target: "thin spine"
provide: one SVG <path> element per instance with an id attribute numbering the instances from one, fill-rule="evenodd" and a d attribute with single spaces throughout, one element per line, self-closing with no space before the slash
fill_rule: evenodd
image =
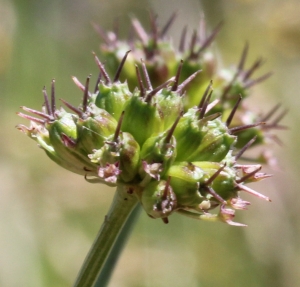
<path id="1" fill-rule="evenodd" d="M 144 29 L 141 24 L 136 18 L 132 18 L 131 21 L 132 25 L 134 29 L 134 30 L 141 41 L 144 47 L 145 46 L 146 46 L 148 42 L 149 39 L 147 33 Z"/>
<path id="2" fill-rule="evenodd" d="M 261 125 L 265 125 L 265 122 L 260 122 L 258 123 L 245 125 L 231 128 L 228 130 L 230 134 L 234 134 L 236 133 L 247 129 L 256 127 Z"/>
<path id="3" fill-rule="evenodd" d="M 183 82 L 179 85 L 176 91 L 180 94 L 184 93 L 183 92 L 183 90 L 198 74 L 203 70 L 199 70 L 197 71 L 190 76 Z"/>
<path id="4" fill-rule="evenodd" d="M 226 163 L 218 169 L 208 180 L 206 180 L 204 184 L 206 185 L 210 185 L 218 176 L 224 169 L 226 167 Z"/>
<path id="5" fill-rule="evenodd" d="M 272 122 L 272 125 L 276 126 L 285 116 L 288 112 L 288 109 L 283 110 Z"/>
<path id="6" fill-rule="evenodd" d="M 28 108 L 24 106 L 19 107 L 23 109 L 23 110 L 36 115 L 46 119 L 49 120 L 53 120 L 53 117 L 52 116 L 47 114 L 43 112 L 42 112 L 29 108 Z"/>
<path id="7" fill-rule="evenodd" d="M 111 80 L 107 72 L 106 71 L 104 66 L 99 59 L 95 53 L 93 51 L 94 58 L 96 62 L 97 66 L 98 64 L 99 69 L 103 76 L 105 80 L 106 85 L 107 84 L 111 84 Z"/>
<path id="8" fill-rule="evenodd" d="M 237 184 L 241 183 L 255 175 L 258 171 L 260 171 L 262 167 L 260 165 L 258 168 L 248 174 L 247 174 L 238 180 L 236 180 L 236 183 L 239 183 Z"/>
<path id="9" fill-rule="evenodd" d="M 55 115 L 56 106 L 55 99 L 55 79 L 52 79 L 51 84 L 51 111 L 53 118 Z"/>
<path id="10" fill-rule="evenodd" d="M 85 113 L 87 109 L 89 94 L 89 83 L 91 75 L 91 74 L 87 77 L 84 91 L 82 106 L 83 112 Z"/>
<path id="11" fill-rule="evenodd" d="M 246 42 L 243 50 L 241 56 L 238 66 L 238 68 L 239 74 L 244 68 L 244 67 L 246 60 L 248 54 L 249 46 L 248 42 Z"/>
<path id="12" fill-rule="evenodd" d="M 83 118 L 84 113 L 83 112 L 83 111 L 74 106 L 66 101 L 62 99 L 59 100 L 62 101 L 64 104 L 66 106 L 71 110 L 77 114 L 80 118 Z"/>
<path id="13" fill-rule="evenodd" d="M 273 75 L 273 72 L 268 72 L 270 73 L 267 73 L 260 77 L 250 81 L 243 86 L 245 87 L 243 88 L 248 89 L 255 85 L 264 81 Z"/>
<path id="14" fill-rule="evenodd" d="M 145 60 L 141 59 L 142 67 L 142 69 L 143 73 L 147 88 L 147 90 L 152 91 L 150 90 L 154 90 L 153 89 L 149 75 L 144 61 Z"/>
<path id="15" fill-rule="evenodd" d="M 222 102 L 223 101 L 227 99 L 227 96 L 234 83 L 237 79 L 238 77 L 241 73 L 245 63 L 248 52 L 248 43 L 246 42 L 245 46 L 242 52 L 240 60 L 236 71 L 233 77 L 229 83 L 224 89 L 222 94 L 220 98 L 221 98 Z"/>
<path id="16" fill-rule="evenodd" d="M 45 120 L 44 120 L 37 118 L 34 117 L 23 113 L 17 112 L 17 115 L 23 118 L 37 123 L 40 124 L 44 125 L 45 124 Z"/>
<path id="17" fill-rule="evenodd" d="M 165 36 L 173 24 L 175 20 L 178 15 L 178 13 L 176 10 L 170 17 L 169 19 L 161 30 L 159 34 L 159 37 L 162 38 Z"/>
<path id="18" fill-rule="evenodd" d="M 194 53 L 196 42 L 197 44 L 197 32 L 198 31 L 194 30 L 192 36 L 190 45 L 189 50 L 190 50 L 189 54 L 188 59 L 192 59 L 198 56 L 197 55 L 195 52 Z"/>
<path id="19" fill-rule="evenodd" d="M 244 82 L 248 80 L 255 71 L 256 70 L 264 64 L 264 62 L 262 58 L 259 58 L 259 59 L 255 61 L 249 69 L 245 72 L 243 76 L 243 80 Z"/>
<path id="20" fill-rule="evenodd" d="M 207 110 L 207 107 L 210 101 L 213 90 L 212 89 L 207 97 L 206 101 L 204 102 L 203 106 L 200 111 L 199 118 L 199 119 L 203 119 Z"/>
<path id="21" fill-rule="evenodd" d="M 244 191 L 248 193 L 258 197 L 267 201 L 271 202 L 270 198 L 250 188 L 246 186 L 241 184 L 237 184 L 237 186 L 239 189 Z"/>
<path id="22" fill-rule="evenodd" d="M 198 105 L 198 109 L 202 109 L 207 97 L 210 92 L 212 88 L 213 83 L 211 79 L 210 82 L 205 91 L 203 95 L 199 104 Z"/>
<path id="23" fill-rule="evenodd" d="M 131 51 L 130 49 L 129 51 L 127 51 L 122 59 L 122 60 L 119 66 L 118 67 L 117 71 L 114 78 L 113 83 L 117 82 L 119 80 L 120 74 L 125 63 L 128 55 Z"/>
<path id="24" fill-rule="evenodd" d="M 171 91 L 176 91 L 178 89 L 178 85 L 180 76 L 182 69 L 183 65 L 183 61 L 181 58 L 180 63 L 177 70 L 174 83 L 172 87 Z"/>
<path id="25" fill-rule="evenodd" d="M 225 124 L 226 124 L 227 127 L 229 127 L 229 125 L 230 125 L 235 114 L 242 99 L 241 95 L 239 95 L 238 99 L 230 114 L 227 119 Z"/>
<path id="26" fill-rule="evenodd" d="M 262 121 L 266 121 L 272 117 L 281 106 L 281 104 L 279 103 L 277 104 L 266 114 L 261 118 L 259 119 Z"/>
<path id="27" fill-rule="evenodd" d="M 107 35 L 104 29 L 99 25 L 93 22 L 91 22 L 92 25 L 94 29 L 104 41 L 108 46 L 112 45 L 112 42 Z"/>
<path id="28" fill-rule="evenodd" d="M 172 126 L 169 130 L 167 135 L 165 139 L 165 143 L 169 143 L 171 139 L 177 125 L 180 119 L 183 115 L 183 111 L 182 111 L 175 121 Z"/>
<path id="29" fill-rule="evenodd" d="M 136 73 L 138 81 L 139 89 L 141 93 L 140 97 L 141 96 L 143 99 L 145 96 L 145 89 L 142 79 L 138 65 L 135 64 Z"/>
<path id="30" fill-rule="evenodd" d="M 220 203 L 225 204 L 226 204 L 226 201 L 219 195 L 215 192 L 213 188 L 209 186 L 205 186 L 204 189 L 219 201 Z"/>
<path id="31" fill-rule="evenodd" d="M 72 76 L 72 79 L 75 84 L 80 90 L 84 92 L 85 88 L 85 86 L 74 76 Z"/>
<path id="32" fill-rule="evenodd" d="M 256 140 L 257 138 L 257 136 L 256 136 L 253 138 L 246 144 L 245 145 L 235 156 L 235 160 L 237 161 L 244 153 Z"/>
<path id="33" fill-rule="evenodd" d="M 95 85 L 94 92 L 94 94 L 98 93 L 99 89 L 99 84 L 101 80 L 102 76 L 101 72 L 99 72 Z"/>
<path id="34" fill-rule="evenodd" d="M 205 41 L 202 44 L 200 48 L 196 53 L 197 57 L 199 57 L 199 54 L 205 50 L 214 40 L 217 35 L 221 29 L 223 25 L 223 21 L 221 21 L 215 28 L 209 37 L 207 37 Z"/>
<path id="35" fill-rule="evenodd" d="M 121 127 L 124 116 L 125 111 L 122 111 L 121 115 L 118 122 L 114 136 L 113 141 L 114 142 L 118 142 L 118 138 L 121 131 Z"/>
<path id="36" fill-rule="evenodd" d="M 49 115 L 53 117 L 54 116 L 52 112 L 51 107 L 49 102 L 49 98 L 46 91 L 46 87 L 44 86 L 42 91 L 43 93 L 44 99 L 46 110 L 48 114 Z"/>
<path id="37" fill-rule="evenodd" d="M 153 96 L 162 89 L 166 87 L 172 82 L 174 82 L 175 77 L 173 77 L 171 78 L 164 83 L 160 85 L 148 93 L 145 99 L 145 101 L 149 103 Z"/>

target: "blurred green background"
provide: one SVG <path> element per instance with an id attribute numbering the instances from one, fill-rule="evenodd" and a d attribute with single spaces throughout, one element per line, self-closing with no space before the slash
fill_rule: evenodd
<path id="1" fill-rule="evenodd" d="M 187 24 L 190 32 L 197 27 L 201 12 L 204 11 L 209 26 L 213 27 L 221 20 L 226 21 L 216 43 L 224 67 L 236 62 L 246 41 L 250 42 L 249 64 L 260 55 L 268 60 L 261 72 L 274 71 L 274 76 L 255 88 L 249 104 L 265 112 L 278 102 L 290 110 L 283 123 L 291 128 L 287 131 L 277 133 L 285 145 L 273 145 L 279 164 L 278 170 L 263 169 L 274 174 L 273 178 L 252 186 L 257 190 L 271 197 L 273 202 L 269 203 L 242 195 L 253 203 L 247 211 L 237 213 L 237 221 L 248 224 L 248 228 L 238 228 L 219 223 L 201 222 L 175 215 L 170 218 L 170 224 L 164 225 L 160 220 L 151 220 L 143 212 L 113 275 L 110 286 L 153 287 L 178 286 L 230 286 L 234 287 L 283 286 L 300 286 L 300 252 L 299 175 L 300 167 L 299 152 L 300 138 L 298 123 L 300 119 L 300 2 L 296 0 L 202 0 L 155 0 L 151 1 L 141 0 L 89 0 L 85 1 L 73 0 L 57 1 L 35 0 L 0 0 L 0 64 L 1 120 L 3 125 L 1 130 L 0 167 L 1 190 L 0 211 L 0 286 L 10 287 L 21 286 L 39 287 L 56 286 L 71 286 L 109 207 L 114 191 L 101 185 L 91 185 L 81 177 L 69 173 L 51 162 L 33 142 L 14 128 L 17 123 L 28 123 L 14 114 L 22 104 L 39 110 L 43 100 L 41 91 L 44 85 L 49 88 L 52 77 L 56 79 L 57 96 L 77 105 L 82 95 L 72 82 L 71 75 L 77 76 L 82 82 L 88 74 L 92 73 L 95 79 L 98 71 L 91 54 L 92 50 L 99 54 L 100 39 L 91 27 L 90 21 L 97 22 L 107 29 L 111 29 L 113 21 L 118 16 L 121 23 L 121 33 L 125 33 L 129 26 L 129 15 L 136 15 L 147 26 L 148 10 L 153 9 L 159 16 L 159 20 L 162 25 L 175 10 L 179 11 L 179 16 L 171 32 L 176 41 L 183 26 Z"/>

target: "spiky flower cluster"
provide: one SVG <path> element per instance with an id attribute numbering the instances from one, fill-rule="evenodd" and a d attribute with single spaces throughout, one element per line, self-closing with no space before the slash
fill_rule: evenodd
<path id="1" fill-rule="evenodd" d="M 105 32 L 99 25 L 94 23 L 94 27 L 104 42 L 101 46 L 101 50 L 107 61 L 107 68 L 114 71 L 121 61 L 126 50 L 132 51 L 124 68 L 124 73 L 130 87 L 135 87 L 135 80 L 134 64 L 141 65 L 141 58 L 144 61 L 153 84 L 159 86 L 176 73 L 178 62 L 183 61 L 180 82 L 197 71 L 201 70 L 193 82 L 186 86 L 186 95 L 183 100 L 184 111 L 199 104 L 209 81 L 213 80 L 214 93 L 211 100 L 218 99 L 218 103 L 209 113 L 221 112 L 224 120 L 232 110 L 239 97 L 248 98 L 250 88 L 268 78 L 272 73 L 267 73 L 253 80 L 253 74 L 263 65 L 263 60 L 259 59 L 246 69 L 245 65 L 248 52 L 248 44 L 246 44 L 237 66 L 229 69 L 220 69 L 216 58 L 209 48 L 222 27 L 221 21 L 209 35 L 206 30 L 206 25 L 203 16 L 200 22 L 199 31 L 194 31 L 188 44 L 187 41 L 187 26 L 183 28 L 178 48 L 174 47 L 167 35 L 170 28 L 176 18 L 177 13 L 173 14 L 161 29 L 157 23 L 157 17 L 150 11 L 150 29 L 148 33 L 136 18 L 132 18 L 132 29 L 135 33 L 137 38 L 131 33 L 126 41 L 120 39 L 118 35 L 118 23 L 116 22 L 114 31 Z M 264 122 L 274 117 L 270 123 L 258 126 L 250 130 L 246 130 L 240 133 L 235 146 L 241 148 L 255 136 L 255 140 L 251 146 L 261 145 L 267 143 L 269 138 L 278 142 L 278 138 L 271 131 L 275 129 L 285 129 L 279 123 L 287 111 L 283 111 L 275 117 L 280 105 L 276 106 L 266 114 L 262 115 L 251 109 L 243 103 L 238 108 L 232 126 L 250 125 L 259 122 Z M 264 152 L 252 160 L 263 163 L 270 162 Z"/>
<path id="2" fill-rule="evenodd" d="M 249 203 L 239 198 L 239 192 L 244 191 L 269 201 L 267 196 L 262 195 L 246 186 L 250 182 L 256 182 L 269 176 L 259 172 L 261 165 L 243 165 L 236 163 L 242 154 L 255 140 L 255 137 L 240 149 L 233 151 L 234 146 L 237 142 L 239 133 L 263 124 L 259 122 L 240 126 L 231 127 L 231 123 L 241 99 L 237 100 L 227 118 L 223 121 L 222 112 L 213 112 L 219 101 L 211 101 L 211 82 L 206 88 L 197 105 L 187 108 L 185 104 L 189 91 L 188 87 L 198 78 L 199 70 L 192 74 L 184 81 L 180 81 L 183 63 L 179 63 L 175 76 L 153 88 L 145 62 L 141 62 L 142 69 L 135 67 L 138 88 L 131 90 L 127 83 L 118 80 L 129 52 L 126 52 L 120 63 L 113 81 L 96 55 L 95 60 L 100 70 L 100 74 L 94 92 L 89 91 L 89 76 L 84 86 L 74 77 L 74 81 L 84 94 L 82 104 L 76 107 L 63 100 L 62 101 L 71 113 L 62 108 L 56 109 L 54 80 L 53 79 L 50 100 L 44 88 L 44 104 L 42 112 L 24 107 L 21 108 L 35 116 L 19 113 L 20 116 L 31 121 L 31 126 L 17 125 L 18 129 L 37 142 L 51 159 L 68 170 L 85 176 L 86 180 L 93 183 L 102 183 L 112 186 L 122 185 L 131 193 L 137 196 L 148 215 L 153 218 L 161 218 L 166 224 L 170 215 L 175 212 L 198 219 L 219 220 L 232 225 L 243 225 L 233 221 L 234 209 L 245 209 Z M 219 214 L 213 214 L 209 211 L 219 206 Z"/>

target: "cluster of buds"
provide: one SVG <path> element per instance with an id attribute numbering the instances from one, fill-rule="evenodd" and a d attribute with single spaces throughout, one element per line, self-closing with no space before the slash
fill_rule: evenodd
<path id="1" fill-rule="evenodd" d="M 209 113 L 221 112 L 224 120 L 232 110 L 239 97 L 248 98 L 250 88 L 270 77 L 272 73 L 270 72 L 258 77 L 253 78 L 254 73 L 263 65 L 264 61 L 260 58 L 247 68 L 245 68 L 249 47 L 247 42 L 242 52 L 238 64 L 227 69 L 220 68 L 216 57 L 210 47 L 222 27 L 222 21 L 208 34 L 204 18 L 201 18 L 198 31 L 194 30 L 191 39 L 187 42 L 187 26 L 183 28 L 178 47 L 174 46 L 168 35 L 169 30 L 176 18 L 177 13 L 173 14 L 161 29 L 158 24 L 156 16 L 150 11 L 150 29 L 148 33 L 136 18 L 132 18 L 132 30 L 127 40 L 120 40 L 117 20 L 114 26 L 114 31 L 107 32 L 97 24 L 93 24 L 96 31 L 102 39 L 104 43 L 99 47 L 106 60 L 106 67 L 114 71 L 120 63 L 126 50 L 132 50 L 124 68 L 124 74 L 130 87 L 135 87 L 136 81 L 134 65 L 140 65 L 143 58 L 152 82 L 155 86 L 159 86 L 176 73 L 179 61 L 183 61 L 180 81 L 184 81 L 189 76 L 197 71 L 202 70 L 195 78 L 195 80 L 187 85 L 185 90 L 186 94 L 183 101 L 185 111 L 194 106 L 198 105 L 207 87 L 208 82 L 213 80 L 213 89 L 212 100 L 217 99 L 218 103 Z M 231 126 L 249 125 L 259 122 L 271 121 L 267 124 L 258 126 L 250 130 L 246 130 L 240 133 L 235 146 L 241 148 L 254 137 L 256 138 L 251 146 L 261 146 L 271 141 L 281 142 L 272 131 L 287 128 L 279 123 L 288 111 L 284 110 L 276 115 L 281 105 L 277 105 L 265 114 L 259 114 L 247 106 L 244 100 L 239 107 Z M 253 161 L 272 164 L 272 158 L 263 151 L 256 158 L 250 159 Z"/>
<path id="2" fill-rule="evenodd" d="M 267 200 L 268 198 L 245 186 L 245 183 L 257 181 L 269 176 L 259 172 L 261 165 L 239 165 L 236 161 L 254 140 L 253 139 L 233 156 L 232 149 L 237 139 L 235 134 L 262 123 L 237 127 L 229 127 L 240 102 L 239 100 L 224 123 L 221 118 L 221 113 L 207 114 L 218 102 L 210 102 L 209 85 L 198 105 L 184 112 L 184 90 L 196 76 L 197 71 L 179 85 L 180 72 L 182 68 L 180 64 L 176 75 L 156 88 L 152 87 L 146 67 L 142 62 L 142 72 L 145 79 L 145 85 L 140 71 L 136 65 L 138 88 L 131 92 L 126 82 L 119 82 L 119 76 L 128 54 L 127 51 L 112 81 L 99 59 L 95 56 L 100 72 L 94 93 L 89 92 L 89 76 L 84 86 L 74 77 L 75 84 L 84 92 L 82 104 L 78 108 L 63 100 L 62 101 L 73 113 L 66 112 L 63 108 L 56 109 L 54 80 L 52 81 L 51 100 L 43 89 L 45 104 L 42 112 L 25 107 L 21 108 L 35 116 L 19 113 L 21 117 L 31 120 L 31 126 L 18 125 L 18 129 L 34 139 L 50 158 L 63 167 L 71 171 L 85 176 L 86 181 L 104 183 L 110 186 L 124 185 L 130 193 L 135 193 L 148 215 L 154 218 L 162 218 L 163 222 L 168 222 L 168 216 L 175 211 L 195 218 L 224 221 L 230 224 L 239 225 L 233 221 L 234 209 L 245 209 L 249 203 L 239 197 L 238 192 L 242 190 L 256 195 Z M 210 210 L 220 205 L 220 213 L 211 215 Z"/>
<path id="3" fill-rule="evenodd" d="M 197 219 L 218 220 L 233 225 L 244 226 L 233 221 L 235 209 L 246 209 L 250 203 L 241 199 L 239 193 L 243 191 L 269 201 L 270 199 L 245 185 L 270 176 L 260 172 L 261 164 L 240 164 L 236 162 L 250 146 L 258 142 L 264 135 L 262 127 L 278 127 L 279 118 L 270 124 L 263 122 L 275 113 L 277 107 L 264 117 L 264 121 L 258 120 L 257 116 L 251 118 L 251 122 L 244 123 L 242 113 L 245 109 L 240 103 L 248 87 L 268 76 L 268 74 L 257 80 L 250 80 L 250 76 L 261 62 L 257 62 L 248 70 L 243 69 L 248 47 L 246 46 L 237 70 L 231 79 L 217 77 L 214 96 L 211 79 L 216 76 L 214 59 L 206 50 L 219 30 L 220 24 L 209 37 L 193 33 L 190 49 L 185 51 L 185 41 L 186 29 L 184 29 L 179 51 L 175 50 L 164 37 L 175 17 L 175 13 L 160 32 L 152 16 L 152 32 L 148 35 L 137 20 L 133 18 L 133 26 L 140 40 L 124 42 L 119 41 L 116 33 L 104 33 L 100 26 L 96 27 L 106 41 L 103 50 L 106 54 L 107 66 L 118 64 L 112 81 L 106 68 L 94 53 L 94 58 L 100 72 L 93 92 L 89 90 L 90 75 L 83 86 L 77 78 L 73 77 L 74 82 L 83 91 L 83 100 L 78 108 L 63 100 L 60 101 L 72 112 L 68 112 L 63 108 L 56 108 L 54 79 L 51 88 L 51 97 L 43 88 L 44 102 L 42 111 L 21 107 L 27 112 L 32 114 L 17 113 L 22 117 L 31 121 L 30 128 L 20 124 L 17 128 L 36 141 L 51 159 L 61 166 L 73 172 L 85 176 L 87 182 L 126 187 L 127 192 L 137 197 L 147 214 L 153 218 L 161 218 L 166 224 L 170 215 L 175 212 Z M 218 206 L 220 211 L 214 213 L 210 212 Z M 120 79 L 123 74 L 126 80 Z"/>

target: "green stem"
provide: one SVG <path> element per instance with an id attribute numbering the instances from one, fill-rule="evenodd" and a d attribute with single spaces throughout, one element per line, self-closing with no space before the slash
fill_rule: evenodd
<path id="1" fill-rule="evenodd" d="M 141 212 L 142 208 L 140 204 L 138 204 L 133 210 L 128 218 L 119 235 L 113 247 L 95 283 L 94 287 L 103 287 L 108 286 L 109 281 L 120 256 L 123 249 L 139 216 Z"/>
<path id="2" fill-rule="evenodd" d="M 75 283 L 73 287 L 92 287 L 94 284 L 98 276 L 101 272 L 105 264 L 107 258 L 127 219 L 134 208 L 137 204 L 138 201 L 135 195 L 128 194 L 123 186 L 118 186 L 110 209 L 92 246 L 86 258 Z"/>

